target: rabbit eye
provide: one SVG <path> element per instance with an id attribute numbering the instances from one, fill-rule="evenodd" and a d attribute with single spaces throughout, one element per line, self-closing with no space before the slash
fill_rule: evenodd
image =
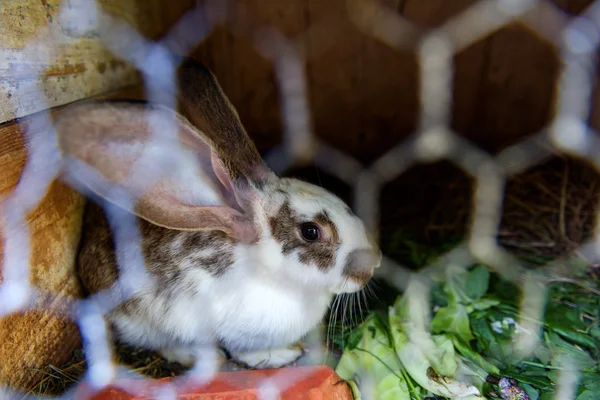
<path id="1" fill-rule="evenodd" d="M 312 242 L 319 240 L 320 234 L 319 228 L 313 223 L 303 223 L 300 228 L 301 233 L 303 238 L 307 241 Z"/>

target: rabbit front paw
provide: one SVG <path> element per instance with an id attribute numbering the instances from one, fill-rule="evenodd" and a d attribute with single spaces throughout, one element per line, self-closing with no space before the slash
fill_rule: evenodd
<path id="1" fill-rule="evenodd" d="M 247 367 L 255 369 L 278 368 L 289 365 L 300 358 L 303 354 L 303 350 L 299 345 L 273 349 L 239 353 L 231 353 L 231 356 L 234 361 Z"/>
<path id="2" fill-rule="evenodd" d="M 185 367 L 192 367 L 196 361 L 197 357 L 197 353 L 194 348 L 182 347 L 173 347 L 159 350 L 158 353 L 169 362 L 175 362 L 180 364 Z"/>
<path id="3" fill-rule="evenodd" d="M 226 359 L 226 356 L 221 349 L 210 346 L 192 346 L 173 347 L 165 348 L 158 350 L 158 353 L 169 362 L 176 362 L 187 368 L 194 367 L 196 363 L 204 365 L 208 365 L 208 363 L 212 363 L 217 366 L 217 370 Z"/>

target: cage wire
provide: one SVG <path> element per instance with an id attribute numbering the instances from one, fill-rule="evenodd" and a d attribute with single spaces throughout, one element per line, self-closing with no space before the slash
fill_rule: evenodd
<path id="1" fill-rule="evenodd" d="M 347 0 L 347 16 L 357 29 L 397 50 L 413 50 L 418 56 L 421 77 L 419 122 L 416 132 L 367 167 L 317 138 L 312 131 L 305 68 L 310 56 L 301 45 L 304 35 L 317 34 L 323 38 L 309 54 L 314 57 L 328 48 L 327 31 L 336 26 L 317 22 L 299 37 L 287 37 L 273 27 L 249 28 L 250 23 L 232 23 L 228 16 L 232 4 L 225 1 L 208 1 L 185 14 L 164 38 L 156 42 L 145 38 L 125 22 L 104 12 L 93 0 L 70 0 L 68 7 L 60 7 L 59 22 L 82 36 L 94 31 L 111 52 L 140 69 L 149 101 L 175 108 L 175 71 L 178 61 L 170 54 L 187 54 L 217 26 L 251 38 L 257 51 L 273 63 L 280 96 L 284 136 L 282 145 L 266 155 L 267 163 L 279 174 L 296 165 L 311 163 L 353 187 L 355 211 L 377 238 L 379 231 L 379 201 L 382 188 L 414 165 L 447 159 L 475 179 L 474 210 L 467 242 L 416 273 L 385 256 L 376 274 L 411 297 L 411 317 L 426 322 L 430 313 L 426 291 L 435 273 L 476 261 L 485 263 L 506 279 L 521 283 L 524 291 L 518 323 L 522 328 L 514 347 L 523 355 L 530 354 L 539 343 L 540 322 L 545 306 L 546 284 L 552 278 L 570 279 L 569 272 L 560 266 L 569 257 L 557 260 L 534 272 L 526 269 L 517 258 L 497 244 L 505 183 L 509 177 L 541 163 L 556 152 L 574 154 L 600 167 L 600 139 L 587 123 L 595 74 L 594 59 L 599 40 L 600 0 L 579 15 L 571 18 L 545 0 L 481 0 L 434 29 L 425 30 L 400 16 L 396 11 L 375 0 Z M 450 109 L 452 102 L 453 56 L 506 25 L 516 21 L 526 25 L 558 49 L 563 63 L 558 89 L 557 111 L 554 119 L 539 132 L 493 157 L 451 130 Z M 51 182 L 60 175 L 85 194 L 74 178 L 95 182 L 94 170 L 74 160 L 61 157 L 50 115 L 43 112 L 23 125 L 29 156 L 17 188 L 0 203 L 4 241 L 3 280 L 0 289 L 0 316 L 32 309 L 35 297 L 48 295 L 28 282 L 30 245 L 25 216 L 40 202 Z M 87 368 L 83 381 L 94 389 L 124 384 L 122 378 L 134 376 L 142 382 L 149 378 L 116 366 L 112 360 L 111 342 L 102 316 L 132 294 L 132 285 L 151 278 L 145 271 L 135 219 L 121 208 L 103 204 L 115 239 L 120 278 L 111 288 L 83 300 L 73 301 L 65 308 L 67 317 L 77 322 L 81 332 Z M 160 141 L 160 147 L 150 142 L 129 178 L 139 193 L 166 173 L 185 174 L 191 162 L 183 157 L 174 136 L 174 120 L 153 120 L 152 138 Z M 40 76 L 58 53 L 60 46 L 74 40 L 62 35 L 57 23 L 50 23 L 13 57 L 38 67 Z M 219 369 L 220 356 L 214 345 L 198 349 L 197 365 L 179 378 L 192 378 L 201 382 L 210 380 Z M 294 370 L 283 369 L 260 385 L 261 399 L 276 399 L 279 392 L 303 377 Z M 561 370 L 556 399 L 574 398 L 578 366 L 570 361 Z M 16 106 L 22 96 L 34 96 L 44 104 L 45 98 L 32 79 L 11 99 Z M 308 340 L 313 362 L 321 362 L 325 352 L 321 331 Z M 597 260 L 599 245 L 597 235 L 577 250 L 586 258 Z M 152 394 L 160 399 L 176 399 L 177 389 L 171 382 Z M 2 398 L 22 398 L 22 394 L 0 387 Z M 135 201 L 114 188 L 105 189 L 129 204 Z M 364 397 L 369 398 L 369 371 L 363 371 Z M 411 337 L 412 343 L 427 346 L 422 337 Z M 69 399 L 74 389 L 60 397 Z"/>

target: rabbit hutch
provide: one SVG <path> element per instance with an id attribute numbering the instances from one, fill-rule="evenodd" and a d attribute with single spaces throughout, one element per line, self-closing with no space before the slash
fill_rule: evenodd
<path id="1" fill-rule="evenodd" d="M 11 399 L 45 396 L 82 399 L 184 398 L 211 399 L 422 399 L 427 398 L 570 399 L 600 399 L 600 272 L 598 265 L 596 210 L 599 204 L 600 178 L 597 169 L 600 152 L 597 57 L 600 2 L 587 0 L 4 0 L 0 1 L 0 233 L 0 396 Z M 97 139 L 107 161 L 123 158 L 112 122 L 127 106 L 160 102 L 160 111 L 178 109 L 202 134 L 238 118 L 266 166 L 278 176 L 305 180 L 346 204 L 300 196 L 286 215 L 303 246 L 332 246 L 312 257 L 295 248 L 271 247 L 268 259 L 283 260 L 281 277 L 297 266 L 300 285 L 316 273 L 328 280 L 337 269 L 347 284 L 348 247 L 373 245 L 382 255 L 365 287 L 330 292 L 328 309 L 302 339 L 303 352 L 278 366 L 265 356 L 267 368 L 237 361 L 227 351 L 199 357 L 191 368 L 155 352 L 112 337 L 104 316 L 123 300 L 110 290 L 89 293 L 81 272 L 104 256 L 98 252 L 79 259 L 86 232 L 96 225 L 85 221 L 91 203 L 103 204 L 114 212 L 110 226 L 125 245 L 113 280 L 137 294 L 139 276 L 125 273 L 127 248 L 139 244 L 121 228 L 131 217 L 91 175 L 77 175 L 84 167 L 68 160 L 62 136 L 67 129 L 83 138 L 81 155 L 86 158 L 87 138 Z M 176 79 L 183 59 L 199 61 L 211 71 L 228 102 L 201 85 Z M 223 174 L 242 169 L 244 145 L 236 135 L 213 139 L 235 155 L 213 174 L 223 183 Z M 292 217 L 316 204 L 325 209 L 319 223 L 297 227 Z M 94 124 L 69 110 L 100 106 L 120 103 Z M 258 233 L 258 242 L 272 240 L 282 216 L 268 217 L 273 233 Z M 223 252 L 205 263 L 216 272 L 231 254 Z M 326 245 L 321 232 L 314 245 L 304 234 L 329 225 Z M 332 271 L 317 266 L 329 256 Z M 104 195 L 109 202 L 98 201 L 91 193 Z M 195 98 L 196 89 L 213 97 Z M 179 103 L 191 104 L 186 115 Z M 177 261 L 161 258 L 160 265 Z"/>

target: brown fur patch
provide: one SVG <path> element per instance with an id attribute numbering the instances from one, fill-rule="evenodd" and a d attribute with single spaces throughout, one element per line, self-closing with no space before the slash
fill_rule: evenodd
<path id="1" fill-rule="evenodd" d="M 142 253 L 147 271 L 155 276 L 168 287 L 178 284 L 182 274 L 180 267 L 185 258 L 191 257 L 193 263 L 197 263 L 198 268 L 202 268 L 214 276 L 222 276 L 233 262 L 232 241 L 226 234 L 220 231 L 176 231 L 156 226 L 142 219 L 137 219 L 142 240 Z M 88 202 L 84 218 L 84 225 L 78 259 L 78 273 L 85 288 L 90 294 L 109 288 L 118 279 L 119 271 L 115 254 L 114 238 L 105 215 L 101 207 L 94 203 Z M 215 256 L 193 258 L 194 250 L 202 250 L 208 248 L 215 248 Z M 179 249 L 173 249 L 173 243 L 178 240 L 182 241 Z"/>
<path id="2" fill-rule="evenodd" d="M 332 238 L 327 242 L 318 242 L 308 243 L 301 238 L 298 232 L 299 227 L 301 223 L 307 221 L 301 221 L 296 214 L 290 207 L 289 201 L 285 201 L 279 210 L 277 214 L 269 219 L 272 235 L 282 246 L 284 256 L 294 251 L 298 251 L 298 257 L 301 262 L 306 264 L 315 263 L 318 268 L 323 271 L 330 269 L 334 266 L 337 247 L 339 244 L 339 238 L 337 230 L 325 211 L 321 212 L 315 216 L 314 222 L 320 225 L 322 229 L 329 229 Z"/>
<path id="3" fill-rule="evenodd" d="M 182 246 L 189 255 L 192 249 L 200 249 L 215 248 L 215 253 L 209 256 L 192 256 L 192 262 L 202 266 L 206 270 L 216 277 L 221 276 L 225 274 L 234 261 L 233 252 L 231 248 L 233 242 L 231 238 L 221 231 L 203 231 L 190 233 L 185 238 Z"/>
<path id="4" fill-rule="evenodd" d="M 169 244 L 173 242 L 181 232 L 158 227 L 142 219 L 138 219 L 140 233 L 142 240 L 142 252 L 147 270 L 153 274 L 166 281 L 171 281 L 178 276 L 179 272 L 178 264 L 183 260 L 184 255 L 180 253 L 171 252 Z"/>
<path id="5" fill-rule="evenodd" d="M 117 306 L 112 310 L 110 314 L 116 315 L 120 314 L 125 315 L 132 315 L 140 313 L 140 308 L 141 300 L 135 296 L 130 298 Z"/>
<path id="6" fill-rule="evenodd" d="M 222 276 L 233 263 L 233 253 L 232 249 L 233 241 L 227 234 L 221 231 L 175 231 L 159 227 L 142 220 L 140 226 L 143 236 L 143 248 L 148 270 L 168 281 L 172 282 L 176 281 L 180 274 L 180 265 L 187 259 L 213 276 Z M 215 249 L 215 254 L 211 256 L 195 257 L 194 252 L 202 251 L 208 249 Z M 181 240 L 180 248 L 175 248 L 171 245 L 177 240 Z"/>
<path id="7" fill-rule="evenodd" d="M 208 257 L 201 257 L 193 258 L 194 262 L 197 262 L 202 265 L 213 275 L 217 277 L 225 274 L 229 268 L 233 263 L 234 259 L 232 251 L 227 253 L 217 254 L 212 255 Z"/>
<path id="8" fill-rule="evenodd" d="M 107 220 L 104 216 L 101 208 L 97 205 L 89 201 L 86 205 L 77 266 L 79 277 L 88 293 L 92 294 L 111 287 L 118 278 L 119 273 L 114 251 L 114 247 L 113 236 L 109 228 Z"/>

